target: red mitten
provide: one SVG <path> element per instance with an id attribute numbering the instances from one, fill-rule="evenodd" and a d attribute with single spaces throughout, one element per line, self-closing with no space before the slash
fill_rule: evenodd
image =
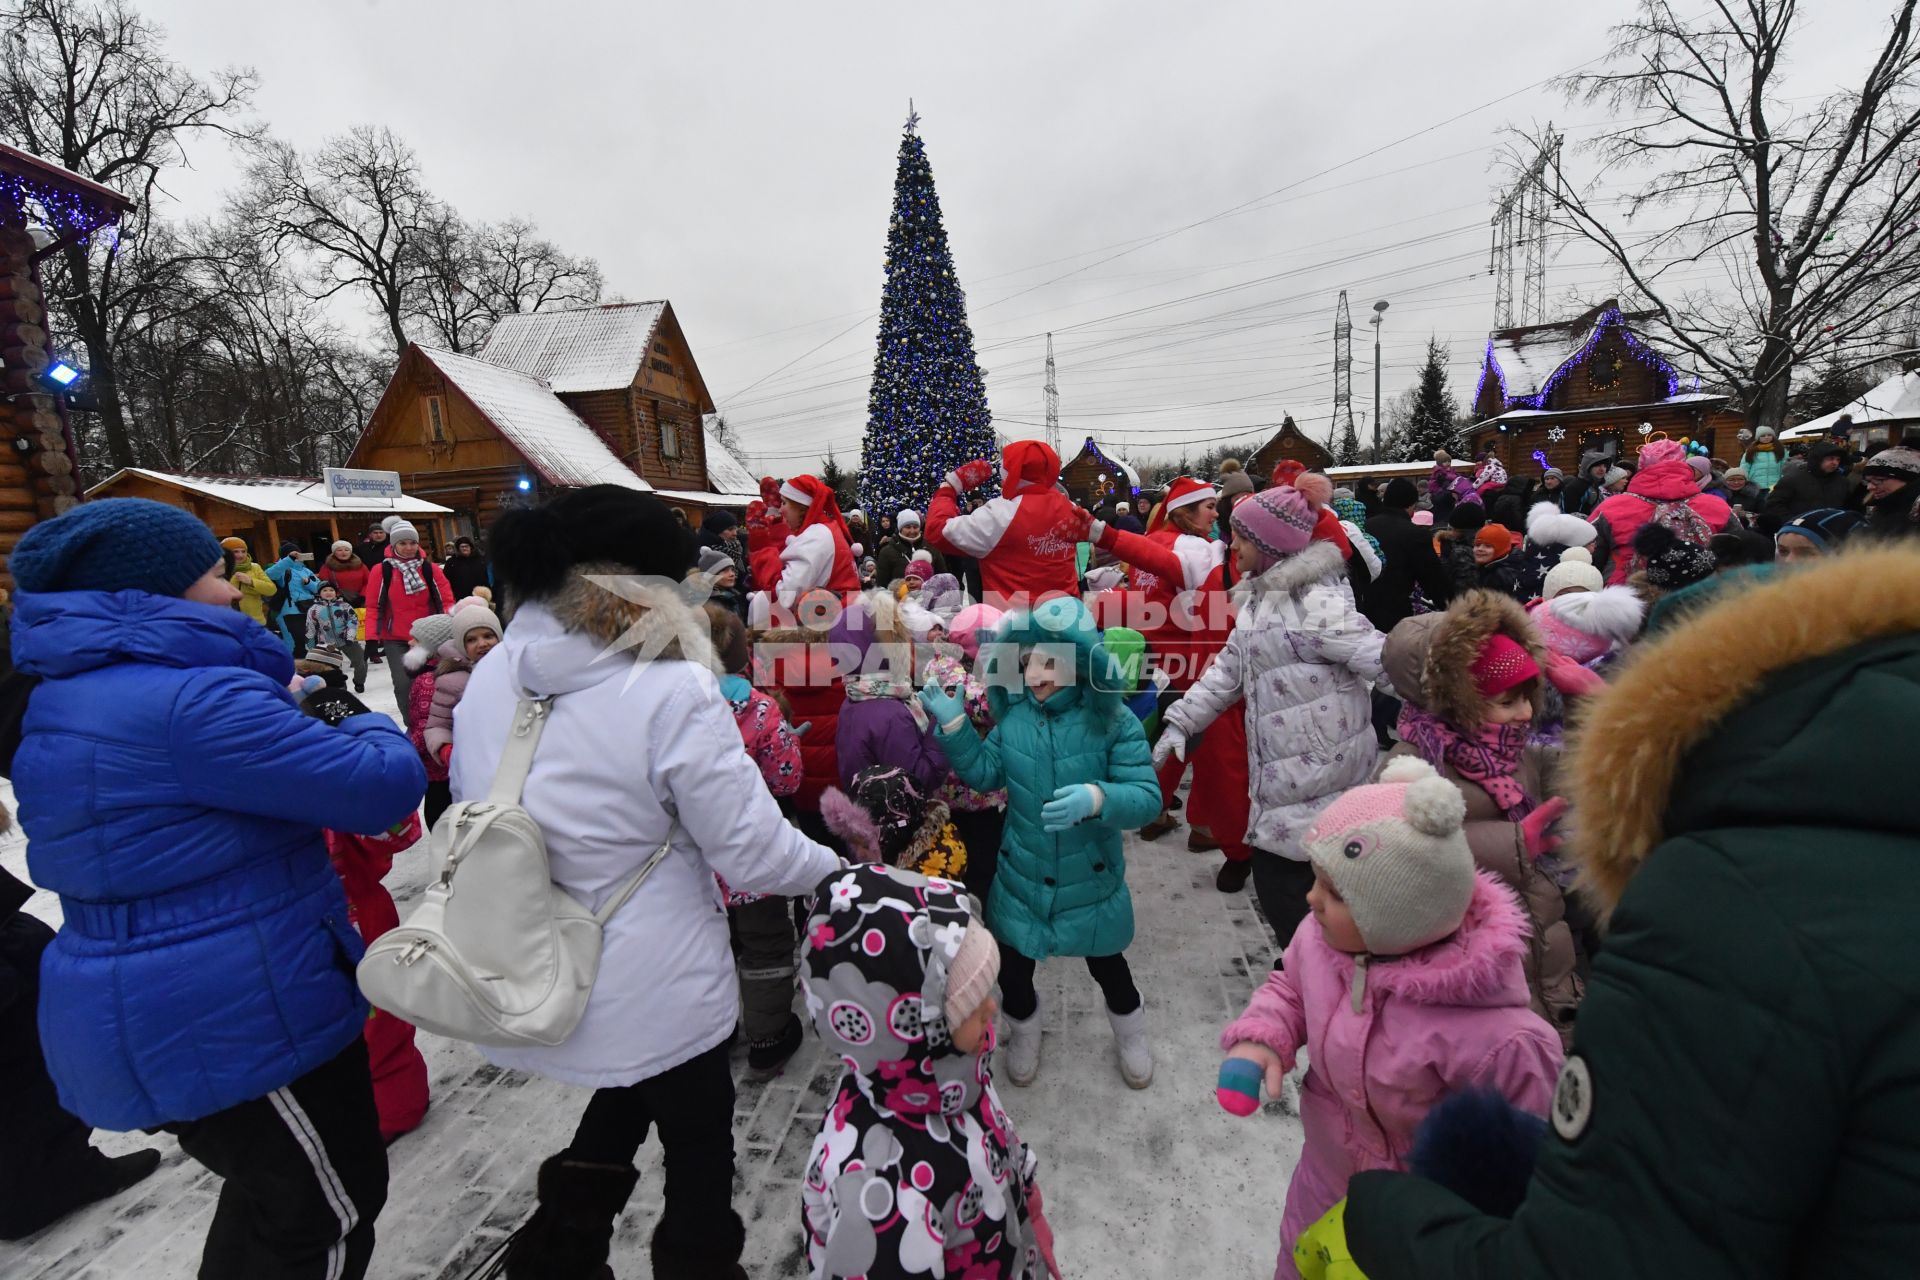
<path id="1" fill-rule="evenodd" d="M 1094 519 L 1091 513 L 1076 505 L 1069 508 L 1071 513 L 1062 520 L 1061 533 L 1070 540 L 1076 542 L 1089 542 L 1094 540 L 1093 531 Z"/>
<path id="2" fill-rule="evenodd" d="M 996 470 L 996 464 L 991 459 L 978 459 L 963 464 L 948 476 L 947 481 L 959 492 L 969 492 L 982 487 L 993 480 Z"/>
<path id="3" fill-rule="evenodd" d="M 1554 797 L 1542 804 L 1519 823 L 1529 858 L 1536 862 L 1545 855 L 1558 850 L 1564 842 L 1563 838 L 1552 830 L 1555 824 L 1566 815 L 1570 807 L 1568 801 L 1561 797 Z"/>
<path id="4" fill-rule="evenodd" d="M 781 481 L 770 476 L 760 478 L 759 487 L 761 499 L 768 508 L 777 510 L 781 497 L 780 493 Z"/>

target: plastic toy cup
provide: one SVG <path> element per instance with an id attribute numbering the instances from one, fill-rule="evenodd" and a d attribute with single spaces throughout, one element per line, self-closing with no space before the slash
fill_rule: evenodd
<path id="1" fill-rule="evenodd" d="M 1223 1109 L 1236 1116 L 1245 1117 L 1258 1110 L 1264 1071 L 1260 1064 L 1243 1058 L 1228 1058 L 1223 1061 L 1219 1071 L 1216 1096 Z"/>

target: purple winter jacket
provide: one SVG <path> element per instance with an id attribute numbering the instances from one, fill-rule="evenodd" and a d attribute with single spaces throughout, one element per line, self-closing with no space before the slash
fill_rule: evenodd
<path id="1" fill-rule="evenodd" d="M 841 785 L 849 788 L 858 771 L 876 764 L 905 768 L 924 797 L 931 797 L 946 779 L 951 769 L 930 725 L 922 730 L 908 700 L 913 698 L 914 651 L 911 641 L 879 641 L 873 619 L 863 602 L 857 602 L 842 613 L 829 632 L 836 669 L 841 675 L 848 694 L 838 719 L 835 736 Z M 864 688 L 887 686 L 890 695 L 865 695 Z"/>

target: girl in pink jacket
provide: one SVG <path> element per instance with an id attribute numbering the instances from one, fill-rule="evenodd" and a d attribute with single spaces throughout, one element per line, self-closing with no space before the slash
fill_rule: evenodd
<path id="1" fill-rule="evenodd" d="M 1345 1196 L 1349 1176 L 1365 1169 L 1402 1169 L 1420 1120 L 1443 1098 L 1467 1088 L 1492 1088 L 1521 1109 L 1545 1115 L 1563 1057 L 1559 1037 L 1531 1008 L 1522 967 L 1527 920 L 1514 895 L 1489 874 L 1477 872 L 1463 830 L 1465 806 L 1458 790 L 1423 761 L 1409 758 L 1392 762 L 1377 784 L 1351 789 L 1322 812 L 1303 840 L 1316 877 L 1308 898 L 1314 916 L 1302 923 L 1285 951 L 1283 963 L 1221 1037 L 1222 1049 L 1263 1067 L 1267 1092 L 1275 1098 L 1302 1047 L 1310 1059 L 1300 1096 L 1306 1143 L 1287 1192 L 1275 1280 L 1294 1280 L 1293 1244 L 1300 1234 Z"/>

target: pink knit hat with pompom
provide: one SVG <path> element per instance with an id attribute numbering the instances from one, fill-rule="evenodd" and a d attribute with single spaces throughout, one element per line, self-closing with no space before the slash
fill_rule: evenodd
<path id="1" fill-rule="evenodd" d="M 1686 458 L 1685 447 L 1675 440 L 1654 440 L 1642 447 L 1638 454 L 1638 460 L 1642 468 L 1669 462 L 1682 461 Z"/>
<path id="2" fill-rule="evenodd" d="M 1257 548 L 1259 553 L 1259 571 L 1263 572 L 1285 557 L 1297 554 L 1309 545 L 1315 525 L 1315 517 L 1306 498 L 1293 487 L 1277 486 L 1243 499 L 1236 504 L 1231 519 L 1232 529 Z"/>
<path id="3" fill-rule="evenodd" d="M 1327 506 L 1331 500 L 1334 488 L 1333 483 L 1328 476 L 1317 472 L 1307 472 L 1300 475 L 1295 482 L 1295 487 L 1315 510 Z"/>

